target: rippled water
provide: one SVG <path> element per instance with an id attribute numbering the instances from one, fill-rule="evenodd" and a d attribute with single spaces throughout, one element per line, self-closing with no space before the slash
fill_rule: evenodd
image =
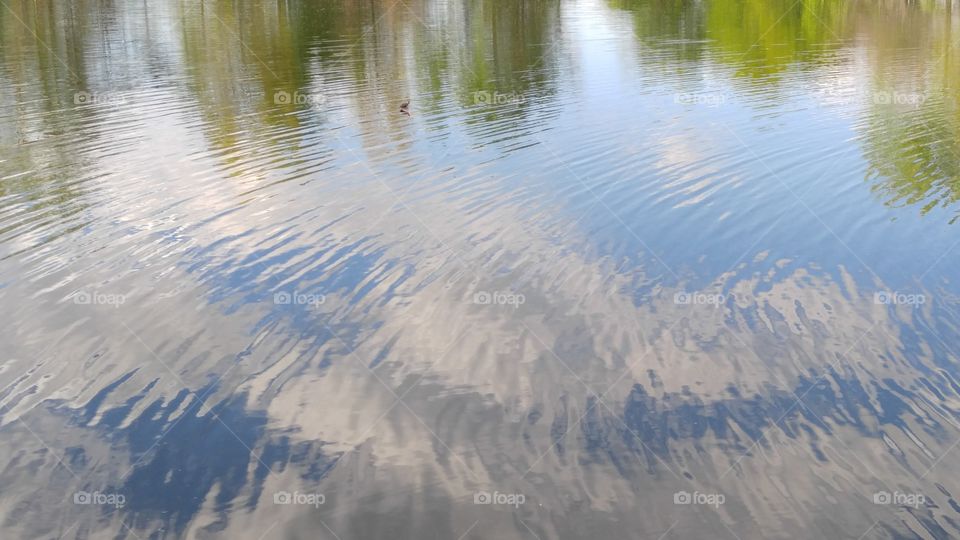
<path id="1" fill-rule="evenodd" d="M 0 524 L 2 538 L 435 538 L 439 539 L 578 538 L 960 538 L 960 290 L 954 278 L 960 251 L 960 63 L 960 7 L 940 2 L 793 0 L 404 0 L 400 1 L 7 0 L 0 8 Z"/>

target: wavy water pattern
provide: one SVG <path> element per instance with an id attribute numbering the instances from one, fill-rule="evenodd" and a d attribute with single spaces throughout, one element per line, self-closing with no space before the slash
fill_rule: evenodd
<path id="1" fill-rule="evenodd" d="M 0 535 L 4 538 L 570 538 L 951 538 L 959 535 L 960 295 L 955 278 L 959 135 L 956 3 L 600 0 L 344 2 L 179 0 L 48 3 L 12 0 L 0 8 L 0 283 Z"/>

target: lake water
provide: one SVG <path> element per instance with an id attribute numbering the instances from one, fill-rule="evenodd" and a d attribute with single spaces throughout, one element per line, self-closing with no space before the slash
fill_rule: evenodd
<path id="1" fill-rule="evenodd" d="M 934 1 L 688 0 L 322 0 L 6 0 L 0 9 L 0 534 L 6 538 L 448 539 L 729 539 L 957 538 L 960 531 L 960 282 L 960 6 Z"/>

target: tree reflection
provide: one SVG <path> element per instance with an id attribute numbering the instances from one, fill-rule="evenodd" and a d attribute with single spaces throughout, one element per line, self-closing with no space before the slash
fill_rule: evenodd
<path id="1" fill-rule="evenodd" d="M 921 216 L 952 206 L 960 199 L 960 109 L 957 98 L 960 87 L 960 65 L 957 61 L 957 46 L 951 29 L 956 22 L 952 5 L 948 3 L 941 6 L 926 4 L 912 13 L 905 23 L 893 15 L 873 17 L 872 37 L 890 46 L 877 48 L 872 64 L 874 92 L 869 101 L 864 139 L 866 156 L 869 162 L 869 176 L 874 191 L 890 206 L 918 205 Z M 960 216 L 955 210 L 949 222 L 955 223 Z"/>
<path id="2" fill-rule="evenodd" d="M 611 6 L 631 12 L 636 34 L 645 47 L 656 49 L 657 55 L 643 55 L 644 66 L 671 75 L 678 85 L 691 84 L 684 74 L 714 66 L 731 66 L 729 76 L 745 94 L 757 89 L 768 95 L 776 90 L 782 75 L 791 69 L 806 72 L 817 81 L 834 79 L 838 64 L 865 84 L 855 90 L 864 120 L 855 125 L 861 132 L 872 190 L 890 206 L 919 205 L 921 215 L 953 205 L 960 197 L 960 110 L 957 98 L 960 85 L 960 69 L 952 27 L 957 24 L 952 2 L 886 3 L 881 10 L 872 2 L 837 3 L 824 0 L 778 1 L 742 0 L 714 0 L 707 2 L 648 0 L 611 0 Z M 870 58 L 865 66 L 858 65 L 857 55 Z M 857 44 L 858 37 L 869 44 L 864 48 Z"/>

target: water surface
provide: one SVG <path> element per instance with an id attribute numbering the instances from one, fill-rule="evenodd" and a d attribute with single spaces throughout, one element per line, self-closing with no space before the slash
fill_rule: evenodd
<path id="1" fill-rule="evenodd" d="M 131 0 L 48 2 L 10 0 L 0 8 L 0 526 L 3 538 L 316 538 L 561 539 L 602 538 L 948 538 L 960 536 L 960 289 L 954 277 L 960 249 L 960 51 L 957 6 L 938 2 L 791 0 L 273 1 Z"/>

